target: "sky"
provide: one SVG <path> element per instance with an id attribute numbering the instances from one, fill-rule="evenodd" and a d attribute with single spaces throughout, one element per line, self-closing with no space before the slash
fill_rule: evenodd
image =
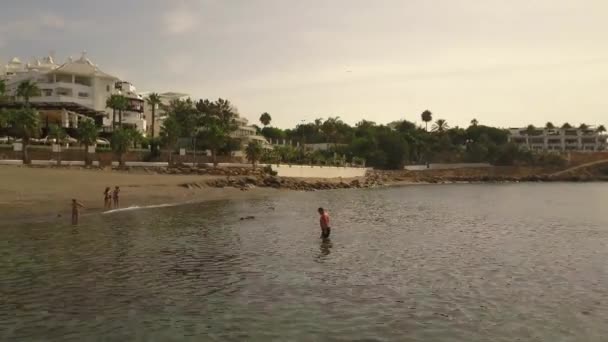
<path id="1" fill-rule="evenodd" d="M 564 123 L 608 124 L 608 0 L 387 0 L 108 0 L 102 1 L 62 0 L 46 1 L 4 1 L 0 15 L 0 61 L 5 64 L 13 55 L 25 59 L 48 55 L 52 50 L 59 62 L 87 51 L 87 56 L 103 70 L 133 83 L 139 91 L 172 91 L 188 93 L 194 98 L 228 98 L 243 116 L 256 122 L 262 112 L 269 112 L 273 119 L 272 125 L 285 128 L 307 121 L 336 115 L 351 125 L 363 119 L 383 123 L 404 119 L 420 123 L 420 113 L 428 108 L 436 119 L 443 118 L 452 126 L 467 126 L 474 117 L 482 124 L 507 127 Z"/>

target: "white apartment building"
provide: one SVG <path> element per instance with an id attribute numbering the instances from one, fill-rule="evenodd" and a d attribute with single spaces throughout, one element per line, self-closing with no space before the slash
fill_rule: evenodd
<path id="1" fill-rule="evenodd" d="M 74 122 L 77 126 L 78 116 L 92 117 L 107 131 L 111 131 L 112 123 L 112 110 L 106 107 L 106 101 L 113 94 L 124 94 L 129 100 L 129 109 L 123 113 L 123 123 L 137 128 L 144 134 L 146 130 L 146 124 L 143 115 L 143 101 L 130 83 L 120 81 L 118 77 L 106 73 L 101 70 L 87 58 L 84 52 L 79 59 L 74 60 L 70 57 L 64 64 L 58 65 L 51 56 L 38 59 L 30 63 L 23 63 L 18 58 L 14 58 L 2 69 L 1 77 L 6 81 L 7 89 L 7 95 L 14 96 L 20 83 L 27 80 L 34 82 L 41 90 L 41 95 L 30 98 L 30 102 L 40 111 L 51 108 L 62 111 L 51 115 L 54 120 L 61 115 L 61 122 L 66 128 L 66 122 Z M 65 120 L 65 117 L 76 117 L 76 120 Z"/>
<path id="2" fill-rule="evenodd" d="M 530 150 L 539 151 L 601 151 L 606 149 L 607 145 L 607 136 L 591 128 L 586 129 L 574 128 L 565 129 L 561 128 L 548 129 L 546 128 L 537 128 L 533 130 L 526 128 L 509 128 L 509 142 L 512 142 Z"/>

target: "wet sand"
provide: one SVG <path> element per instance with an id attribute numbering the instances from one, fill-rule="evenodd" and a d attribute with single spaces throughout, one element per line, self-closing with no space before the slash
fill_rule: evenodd
<path id="1" fill-rule="evenodd" d="M 67 219 L 70 212 L 70 200 L 75 198 L 85 205 L 84 214 L 99 212 L 103 211 L 103 192 L 106 187 L 120 186 L 121 190 L 120 207 L 141 206 L 198 201 L 258 197 L 276 193 L 275 189 L 259 188 L 243 191 L 233 188 L 217 188 L 207 187 L 199 189 L 189 189 L 179 184 L 201 182 L 219 177 L 202 175 L 167 175 L 149 174 L 142 171 L 128 172 L 90 169 L 43 168 L 12 166 L 0 166 L 0 226 L 16 221 L 46 220 L 60 217 Z"/>

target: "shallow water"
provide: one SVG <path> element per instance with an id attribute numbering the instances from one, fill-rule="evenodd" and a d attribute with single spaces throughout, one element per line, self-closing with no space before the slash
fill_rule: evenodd
<path id="1" fill-rule="evenodd" d="M 0 340 L 98 340 L 121 341 L 237 340 L 362 341 L 605 341 L 608 335 L 608 184 L 510 184 L 506 185 L 426 185 L 387 189 L 335 191 L 308 193 L 283 192 L 272 198 L 244 201 L 223 201 L 86 216 L 78 229 L 62 223 L 0 225 L 1 260 Z M 329 207 L 333 227 L 331 242 L 320 243 L 316 207 Z M 253 214 L 255 220 L 238 220 Z"/>

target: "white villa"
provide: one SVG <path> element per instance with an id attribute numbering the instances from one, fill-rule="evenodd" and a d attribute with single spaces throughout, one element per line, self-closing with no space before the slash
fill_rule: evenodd
<path id="1" fill-rule="evenodd" d="M 237 117 L 238 129 L 231 134 L 231 137 L 239 139 L 241 143 L 241 151 L 234 152 L 234 156 L 240 157 L 244 156 L 243 152 L 246 146 L 251 142 L 257 142 L 261 144 L 263 148 L 268 149 L 272 149 L 272 145 L 267 141 L 265 137 L 257 133 L 257 129 L 249 124 L 247 119 L 242 117 Z"/>
<path id="2" fill-rule="evenodd" d="M 27 80 L 34 82 L 41 90 L 41 95 L 33 97 L 29 101 L 40 111 L 46 124 L 50 121 L 59 123 L 65 127 L 76 127 L 79 120 L 85 118 L 93 118 L 106 131 L 112 131 L 112 110 L 106 107 L 106 100 L 113 94 L 124 94 L 129 100 L 129 106 L 127 111 L 123 112 L 123 123 L 135 127 L 143 133 L 146 133 L 146 123 L 143 117 L 143 100 L 136 92 L 134 87 L 129 82 L 121 82 L 118 77 L 106 73 L 101 70 L 87 58 L 85 53 L 78 59 L 74 61 L 71 57 L 62 65 L 56 64 L 52 56 L 37 59 L 31 63 L 24 63 L 18 58 L 11 59 L 8 64 L 0 69 L 0 77 L 6 81 L 7 89 L 7 95 L 14 96 L 20 83 Z"/>
<path id="3" fill-rule="evenodd" d="M 556 128 L 552 129 L 542 128 L 536 128 L 532 131 L 527 128 L 509 128 L 509 141 L 517 144 L 525 148 L 536 151 L 601 151 L 606 149 L 607 145 L 607 136 L 590 127 L 586 129 L 574 128 Z"/>

